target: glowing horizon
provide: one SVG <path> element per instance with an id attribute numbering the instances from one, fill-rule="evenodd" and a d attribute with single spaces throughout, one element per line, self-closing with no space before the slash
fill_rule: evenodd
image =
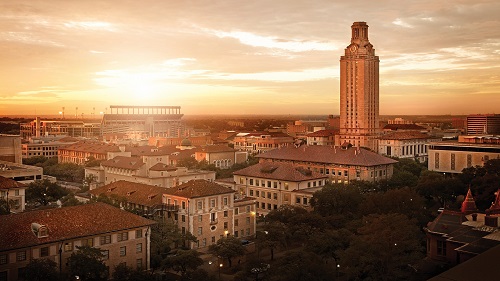
<path id="1" fill-rule="evenodd" d="M 500 113 L 500 21 L 497 16 L 500 11 L 500 4 L 493 0 L 475 1 L 468 0 L 453 4 L 430 1 L 408 1 L 400 3 L 396 12 L 388 0 L 369 3 L 321 1 L 311 5 L 301 1 L 237 1 L 223 0 L 216 3 L 200 1 L 196 6 L 178 1 L 122 1 L 118 3 L 96 0 L 65 2 L 57 1 L 5 0 L 0 3 L 0 59 L 0 115 L 56 115 L 65 107 L 67 112 L 74 112 L 76 107 L 86 115 L 102 112 L 111 105 L 162 105 L 181 106 L 183 114 L 339 114 L 339 60 L 350 40 L 350 25 L 356 21 L 366 21 L 369 26 L 371 42 L 380 58 L 380 115 L 391 115 Z"/>

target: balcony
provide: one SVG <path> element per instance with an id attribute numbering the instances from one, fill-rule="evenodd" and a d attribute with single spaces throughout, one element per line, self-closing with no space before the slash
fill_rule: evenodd
<path id="1" fill-rule="evenodd" d="M 218 220 L 216 218 L 215 220 L 211 220 L 210 223 L 210 225 L 214 225 L 218 224 Z"/>

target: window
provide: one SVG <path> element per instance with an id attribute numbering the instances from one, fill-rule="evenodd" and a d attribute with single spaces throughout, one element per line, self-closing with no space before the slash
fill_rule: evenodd
<path id="1" fill-rule="evenodd" d="M 254 181 L 254 179 L 250 179 L 249 181 L 249 185 L 253 185 Z"/>
<path id="2" fill-rule="evenodd" d="M 249 236 L 250 234 L 250 228 L 247 228 L 246 231 L 246 235 Z"/>
<path id="3" fill-rule="evenodd" d="M 182 208 L 181 206 L 182 209 L 186 209 L 186 203 L 187 202 L 183 201 L 181 203 Z"/>
<path id="4" fill-rule="evenodd" d="M 224 218 L 225 217 L 228 217 L 228 212 L 226 209 L 223 213 Z"/>
<path id="5" fill-rule="evenodd" d="M 265 209 L 265 203 L 262 202 L 261 205 L 261 209 Z"/>
<path id="6" fill-rule="evenodd" d="M 346 171 L 348 170 L 344 171 L 344 176 L 347 177 L 348 175 L 348 171 Z"/>
<path id="7" fill-rule="evenodd" d="M 249 191 L 249 195 L 252 196 L 253 196 L 253 191 L 251 188 Z"/>
<path id="8" fill-rule="evenodd" d="M 271 181 L 267 181 L 267 187 L 271 188 L 272 186 Z"/>
<path id="9" fill-rule="evenodd" d="M 299 197 L 296 198 L 296 203 L 299 204 L 300 204 L 301 201 Z"/>
<path id="10" fill-rule="evenodd" d="M 138 229 L 140 230 L 136 230 L 136 240 L 138 238 L 142 238 L 142 229 Z"/>
<path id="11" fill-rule="evenodd" d="M 105 236 L 101 236 L 100 239 L 100 245 L 110 244 L 111 242 L 111 235 L 107 235 Z"/>
<path id="12" fill-rule="evenodd" d="M 225 197 L 223 199 L 223 205 L 226 205 L 224 206 L 228 205 L 228 199 L 229 198 Z"/>
<path id="13" fill-rule="evenodd" d="M 7 264 L 8 262 L 8 255 L 6 254 L 1 254 L 0 257 L 0 265 Z"/>
<path id="14" fill-rule="evenodd" d="M 216 222 L 217 219 L 216 214 L 217 213 L 211 213 L 210 216 L 210 221 L 212 222 Z"/>
<path id="15" fill-rule="evenodd" d="M 136 243 L 136 253 L 142 253 L 142 243 L 138 243 L 137 245 Z"/>
<path id="16" fill-rule="evenodd" d="M 215 199 L 211 199 L 210 202 L 210 206 L 211 208 L 215 208 L 216 204 L 216 200 Z"/>
<path id="17" fill-rule="evenodd" d="M 284 183 L 284 188 L 285 190 L 289 190 L 289 183 L 287 182 Z"/>
<path id="18" fill-rule="evenodd" d="M 246 224 L 250 224 L 250 217 L 246 217 Z"/>
<path id="19" fill-rule="evenodd" d="M 271 192 L 267 192 L 267 198 L 270 199 L 271 199 Z"/>
<path id="20" fill-rule="evenodd" d="M 198 227 L 198 235 L 202 235 L 203 233 L 203 228 L 202 227 Z"/>
<path id="21" fill-rule="evenodd" d="M 273 188 L 277 188 L 278 186 L 278 182 L 273 182 Z"/>
<path id="22" fill-rule="evenodd" d="M 136 268 L 138 269 L 142 269 L 142 259 L 140 258 L 136 260 Z"/>
<path id="23" fill-rule="evenodd" d="M 121 248 L 120 246 L 120 256 L 126 256 L 126 246 L 122 246 Z"/>
<path id="24" fill-rule="evenodd" d="M 237 215 L 239 214 L 239 207 L 235 207 L 237 208 L 234 208 L 234 212 L 236 216 Z"/>
<path id="25" fill-rule="evenodd" d="M 451 153 L 451 160 L 450 167 L 451 165 L 451 170 L 455 170 L 455 154 L 453 153 Z"/>
<path id="26" fill-rule="evenodd" d="M 239 222 L 238 219 L 235 219 L 234 222 L 234 226 L 238 226 Z"/>
<path id="27" fill-rule="evenodd" d="M 128 232 L 124 232 L 122 233 L 118 233 L 117 237 L 117 241 L 119 242 L 123 241 L 127 241 L 128 239 Z"/>
<path id="28" fill-rule="evenodd" d="M 472 156 L 473 155 L 469 154 L 467 156 L 467 166 L 469 169 L 472 165 Z"/>
<path id="29" fill-rule="evenodd" d="M 40 257 L 45 257 L 49 256 L 49 247 L 44 247 L 40 249 Z"/>
<path id="30" fill-rule="evenodd" d="M 238 231 L 235 231 L 234 233 L 234 237 L 236 237 L 237 239 L 238 235 Z"/>
<path id="31" fill-rule="evenodd" d="M 256 197 L 259 197 L 260 195 L 260 194 L 259 190 L 256 190 Z"/>
<path id="32" fill-rule="evenodd" d="M 264 198 L 265 198 L 266 194 L 263 190 L 261 193 L 261 197 Z"/>
<path id="33" fill-rule="evenodd" d="M 197 201 L 197 209 L 199 210 L 203 209 L 203 201 Z"/>
<path id="34" fill-rule="evenodd" d="M 267 206 L 268 210 L 271 210 L 272 208 L 270 203 L 268 203 Z"/>
<path id="35" fill-rule="evenodd" d="M 260 186 L 260 180 L 258 179 L 256 179 L 256 186 Z"/>
<path id="36" fill-rule="evenodd" d="M 94 240 L 93 238 L 89 238 L 87 239 L 83 239 L 81 243 L 83 245 L 81 246 L 86 246 L 93 247 L 94 245 Z"/>
<path id="37" fill-rule="evenodd" d="M 182 222 L 185 222 L 185 215 L 183 215 L 181 216 Z"/>
<path id="38" fill-rule="evenodd" d="M 228 222 L 224 222 L 224 229 L 228 229 Z"/>
<path id="39" fill-rule="evenodd" d="M 273 193 L 273 199 L 276 200 L 278 199 L 278 194 L 277 193 Z"/>
<path id="40" fill-rule="evenodd" d="M 438 239 L 437 244 L 437 255 L 444 256 L 446 256 L 446 241 L 439 241 Z"/>
<path id="41" fill-rule="evenodd" d="M 216 239 L 215 241 L 215 236 L 212 236 L 211 240 L 213 244 L 214 242 L 215 244 Z"/>
<path id="42" fill-rule="evenodd" d="M 439 169 L 439 153 L 435 153 L 435 168 L 438 169 Z"/>
<path id="43" fill-rule="evenodd" d="M 246 206 L 246 211 L 248 214 L 251 210 L 251 206 Z"/>
<path id="44" fill-rule="evenodd" d="M 71 242 L 66 242 L 64 245 L 64 251 L 67 252 L 72 251 L 73 249 L 73 243 Z"/>
<path id="45" fill-rule="evenodd" d="M 202 222 L 203 216 L 201 215 L 198 216 L 198 221 L 201 222 Z"/>
<path id="46" fill-rule="evenodd" d="M 109 250 L 102 250 L 101 252 L 103 255 L 103 260 L 108 260 L 109 258 Z"/>
<path id="47" fill-rule="evenodd" d="M 304 197 L 303 200 L 303 204 L 306 205 L 307 205 L 308 199 Z"/>
<path id="48" fill-rule="evenodd" d="M 202 241 L 202 245 L 204 248 L 207 244 L 207 239 L 205 238 L 204 237 Z"/>
<path id="49" fill-rule="evenodd" d="M 17 252 L 16 256 L 16 260 L 18 261 L 22 261 L 26 260 L 26 251 L 19 251 L 21 252 Z"/>

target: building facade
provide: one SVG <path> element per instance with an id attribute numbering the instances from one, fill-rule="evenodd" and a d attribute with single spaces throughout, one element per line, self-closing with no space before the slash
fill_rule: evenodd
<path id="1" fill-rule="evenodd" d="M 226 169 L 232 167 L 236 163 L 244 163 L 248 158 L 248 151 L 238 151 L 226 145 L 208 145 L 210 146 L 205 146 L 194 149 L 195 159 L 199 162 L 206 160 L 210 164 L 214 164 L 217 168 Z"/>
<path id="2" fill-rule="evenodd" d="M 180 228 L 182 233 L 189 232 L 197 237 L 197 243 L 191 243 L 190 248 L 204 248 L 216 243 L 221 238 L 230 235 L 240 238 L 247 238 L 255 236 L 256 225 L 255 200 L 250 197 L 237 197 L 234 190 L 209 181 L 201 180 L 193 180 L 176 187 L 168 189 L 163 196 L 162 202 L 167 206 L 177 206 L 173 216 L 171 216 Z"/>
<path id="3" fill-rule="evenodd" d="M 293 137 L 283 133 L 257 132 L 252 132 L 248 133 L 239 133 L 235 136 L 233 140 L 234 144 L 234 149 L 248 152 L 251 154 L 256 154 L 271 150 L 288 144 L 292 144 L 294 141 Z"/>
<path id="4" fill-rule="evenodd" d="M 338 134 L 338 130 L 326 129 L 324 130 L 320 130 L 306 135 L 307 139 L 307 144 L 310 145 L 326 145 L 331 146 L 335 145 L 335 135 Z"/>
<path id="5" fill-rule="evenodd" d="M 24 123 L 20 124 L 20 134 L 23 139 L 36 138 L 52 136 L 64 136 L 77 137 L 96 138 L 101 135 L 101 119 L 79 119 L 73 118 L 49 119 L 36 117 L 36 119 L 28 123 Z"/>
<path id="6" fill-rule="evenodd" d="M 351 28 L 352 33 L 351 44 L 345 49 L 345 53 L 340 60 L 340 133 L 335 144 L 340 145 L 346 142 L 358 147 L 366 147 L 376 151 L 376 137 L 379 132 L 379 57 L 375 55 L 375 51 L 368 38 L 368 25 L 364 22 L 354 22 Z"/>
<path id="7" fill-rule="evenodd" d="M 483 166 L 485 162 L 491 159 L 500 159 L 500 137 L 496 136 L 459 136 L 458 141 L 445 141 L 428 144 L 428 170 L 433 171 L 447 173 L 461 173 L 464 168 L 468 168 L 476 166 Z"/>
<path id="8" fill-rule="evenodd" d="M 22 143 L 22 158 L 28 158 L 37 156 L 41 156 L 49 158 L 54 157 L 58 157 L 58 150 L 62 147 L 77 143 L 78 141 L 77 139 L 70 137 L 62 137 L 57 138 L 41 138 L 37 139 L 33 138 L 28 140 L 28 142 Z"/>
<path id="9" fill-rule="evenodd" d="M 466 135 L 500 135 L 500 114 L 479 114 L 477 115 L 470 115 L 466 117 Z"/>
<path id="10" fill-rule="evenodd" d="M 103 250 L 105 262 L 111 275 L 115 266 L 121 263 L 125 263 L 135 269 L 149 270 L 150 266 L 150 241 L 151 227 L 155 222 L 103 203 L 95 203 L 76 206 L 27 212 L 2 216 L 2 226 L 0 230 L 0 280 L 14 281 L 23 279 L 24 269 L 31 259 L 45 258 L 54 261 L 61 272 L 67 272 L 67 259 L 76 251 L 78 246 L 91 246 Z"/>
<path id="11" fill-rule="evenodd" d="M 329 176 L 287 163 L 272 162 L 274 163 L 265 162 L 256 164 L 234 172 L 235 189 L 240 195 L 254 197 L 256 201 L 256 210 L 258 215 L 267 215 L 270 211 L 278 209 L 281 205 L 296 205 L 310 209 L 310 199 L 312 196 L 312 192 L 305 192 L 313 189 L 318 190 L 328 182 L 328 177 Z"/>
<path id="12" fill-rule="evenodd" d="M 0 134 L 0 161 L 6 161 L 15 163 L 22 164 L 21 138 L 20 136 L 16 135 L 12 135 Z"/>
<path id="13" fill-rule="evenodd" d="M 424 163 L 428 158 L 427 145 L 432 142 L 436 142 L 441 140 L 441 138 L 433 137 L 429 135 L 414 131 L 402 132 L 397 131 L 381 135 L 378 142 L 378 153 L 384 155 L 391 157 L 406 158 L 410 158 Z"/>
<path id="14" fill-rule="evenodd" d="M 26 185 L 11 179 L 0 176 L 0 198 L 4 200 L 9 204 L 10 212 L 14 213 L 21 212 L 25 210 L 25 201 L 26 203 L 25 197 Z"/>
<path id="15" fill-rule="evenodd" d="M 96 160 L 106 160 L 111 159 L 117 156 L 131 156 L 131 152 L 126 151 L 126 145 L 117 145 L 109 144 L 98 142 L 86 142 L 82 141 L 74 144 L 58 148 L 58 163 L 72 163 L 76 164 L 81 165 L 85 164 L 88 160 L 92 158 Z"/>
<path id="16" fill-rule="evenodd" d="M 397 161 L 380 155 L 376 153 L 363 148 L 355 147 L 347 144 L 343 146 L 306 146 L 308 145 L 283 147 L 256 156 L 260 162 L 277 162 L 288 163 L 328 176 L 331 182 L 338 183 L 348 183 L 353 180 L 361 180 L 373 182 L 391 178 L 393 173 L 393 166 Z"/>

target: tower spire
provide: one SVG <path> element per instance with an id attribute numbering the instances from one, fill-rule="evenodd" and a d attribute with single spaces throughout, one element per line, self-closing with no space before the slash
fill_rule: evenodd
<path id="1" fill-rule="evenodd" d="M 461 212 L 466 215 L 469 214 L 477 212 L 477 209 L 474 198 L 473 198 L 470 187 L 469 188 L 467 194 L 462 204 L 461 208 Z"/>

